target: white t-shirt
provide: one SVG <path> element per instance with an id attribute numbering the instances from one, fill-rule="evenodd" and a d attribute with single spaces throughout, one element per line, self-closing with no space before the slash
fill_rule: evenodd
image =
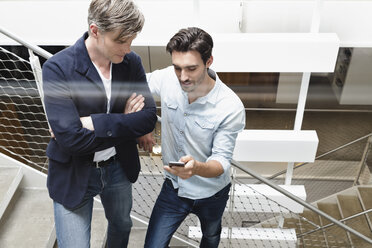
<path id="1" fill-rule="evenodd" d="M 105 78 L 102 74 L 98 67 L 93 63 L 93 64 L 98 72 L 99 75 L 103 83 L 105 89 L 107 100 L 107 113 L 109 113 L 110 109 L 111 90 L 112 74 L 112 62 L 110 65 L 110 78 L 108 79 Z M 104 150 L 97 152 L 95 152 L 93 161 L 98 161 L 96 162 L 103 161 L 104 161 L 115 155 L 116 153 L 115 147 L 111 147 Z"/>

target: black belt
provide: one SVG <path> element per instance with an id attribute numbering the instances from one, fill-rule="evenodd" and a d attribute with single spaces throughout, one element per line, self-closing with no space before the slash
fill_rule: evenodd
<path id="1" fill-rule="evenodd" d="M 99 168 L 104 167 L 108 165 L 115 160 L 115 156 L 110 157 L 109 159 L 102 161 L 97 162 L 95 161 L 93 162 L 93 166 L 96 166 L 94 167 Z"/>

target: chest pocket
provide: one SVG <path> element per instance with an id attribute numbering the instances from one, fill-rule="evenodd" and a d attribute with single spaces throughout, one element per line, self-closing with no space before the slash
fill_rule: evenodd
<path id="1" fill-rule="evenodd" d="M 177 113 L 178 105 L 176 103 L 170 102 L 172 103 L 166 103 L 167 111 L 167 121 L 170 123 L 175 123 L 177 119 Z"/>
<path id="2" fill-rule="evenodd" d="M 195 119 L 194 124 L 195 122 L 195 137 L 200 140 L 204 142 L 210 143 L 212 142 L 215 126 L 215 124 L 205 119 Z"/>

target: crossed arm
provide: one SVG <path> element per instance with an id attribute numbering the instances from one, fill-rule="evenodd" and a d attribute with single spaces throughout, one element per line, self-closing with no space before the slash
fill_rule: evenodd
<path id="1" fill-rule="evenodd" d="M 124 114 L 128 114 L 140 111 L 144 107 L 145 103 L 144 102 L 145 98 L 141 95 L 137 95 L 136 93 L 133 93 L 129 99 L 127 100 L 126 105 L 124 110 Z M 141 137 L 137 138 L 137 140 L 139 147 L 144 149 L 146 151 L 150 152 L 152 151 L 152 147 L 156 144 L 154 139 L 152 133 L 149 133 Z M 92 120 L 90 116 L 86 116 L 88 117 L 82 117 L 80 118 L 83 127 L 88 129 L 92 131 L 94 131 L 94 126 Z"/>
<path id="2" fill-rule="evenodd" d="M 140 94 L 140 95 L 135 94 L 137 93 L 132 93 L 132 94 L 128 100 L 127 100 L 125 108 L 123 112 L 124 114 L 128 114 L 140 111 L 144 107 L 145 103 L 144 102 L 145 98 Z M 93 122 L 91 116 L 86 116 L 84 117 L 80 117 L 80 121 L 82 122 L 82 126 L 87 129 L 93 131 L 94 131 L 94 127 Z"/>
<path id="3" fill-rule="evenodd" d="M 144 102 L 145 98 L 141 95 L 142 94 L 138 95 L 134 92 L 127 101 L 123 112 L 124 114 L 128 114 L 140 111 L 144 107 L 145 103 Z M 94 131 L 94 127 L 93 122 L 91 116 L 86 116 L 84 117 L 80 117 L 80 120 L 82 124 L 83 128 L 85 128 L 89 130 Z M 50 128 L 50 133 L 52 138 L 55 138 L 53 131 Z"/>

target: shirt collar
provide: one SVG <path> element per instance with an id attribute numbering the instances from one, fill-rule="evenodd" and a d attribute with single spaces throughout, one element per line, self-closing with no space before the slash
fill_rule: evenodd
<path id="1" fill-rule="evenodd" d="M 221 86 L 221 82 L 217 75 L 218 74 L 215 74 L 216 76 L 215 84 L 211 91 L 206 95 L 197 99 L 195 102 L 195 103 L 204 104 L 207 102 L 208 102 L 211 104 L 215 105 L 217 101 L 218 95 L 219 90 Z"/>

